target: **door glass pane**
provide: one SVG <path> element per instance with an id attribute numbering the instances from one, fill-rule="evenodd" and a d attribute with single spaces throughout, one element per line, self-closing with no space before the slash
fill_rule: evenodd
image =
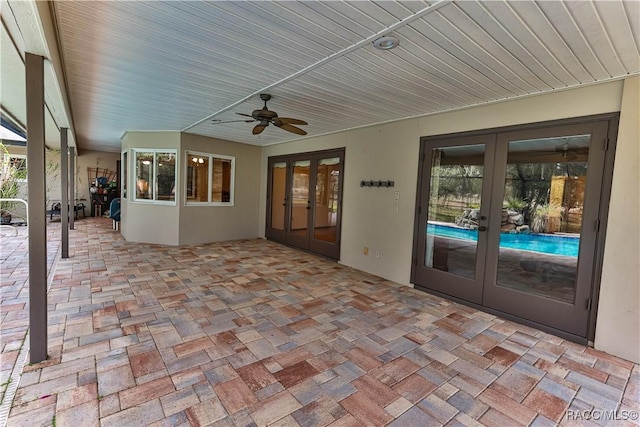
<path id="1" fill-rule="evenodd" d="M 287 162 L 279 162 L 272 165 L 271 174 L 272 186 L 271 209 L 271 228 L 279 230 L 285 230 L 285 214 L 286 192 L 286 174 Z"/>
<path id="2" fill-rule="evenodd" d="M 310 202 L 309 197 L 309 189 L 310 167 L 311 162 L 308 160 L 303 161 L 295 161 L 293 164 L 293 175 L 291 193 L 291 220 L 290 229 L 292 234 L 307 235 L 308 227 L 308 215 Z"/>
<path id="3" fill-rule="evenodd" d="M 428 212 L 428 223 L 426 229 L 426 247 L 425 266 L 470 278 L 475 278 L 475 273 L 478 233 L 480 222 L 480 211 L 485 145 L 471 145 L 432 149 L 431 177 Z"/>
<path id="4" fill-rule="evenodd" d="M 335 157 L 318 160 L 317 164 L 315 202 L 315 213 L 314 236 L 315 239 L 333 243 L 336 243 L 336 232 L 338 209 L 338 194 L 340 175 L 340 157 Z"/>
<path id="5" fill-rule="evenodd" d="M 497 281 L 499 286 L 515 289 L 573 304 L 575 294 L 578 258 L 588 159 L 590 135 L 515 141 L 509 142 L 509 147 L 502 214 Z"/>

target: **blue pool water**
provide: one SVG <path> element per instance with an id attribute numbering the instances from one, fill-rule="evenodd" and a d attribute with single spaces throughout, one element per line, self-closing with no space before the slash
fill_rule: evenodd
<path id="1" fill-rule="evenodd" d="M 501 233 L 500 238 L 500 247 L 537 252 L 541 253 L 574 257 L 578 256 L 580 237 L 533 234 L 517 234 Z M 443 237 L 477 241 L 478 235 L 478 231 L 461 228 L 429 223 L 427 227 L 428 233 Z"/>

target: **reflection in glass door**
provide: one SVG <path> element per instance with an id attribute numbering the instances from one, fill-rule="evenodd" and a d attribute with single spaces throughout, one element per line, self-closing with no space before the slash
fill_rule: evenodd
<path id="1" fill-rule="evenodd" d="M 311 208 L 310 189 L 310 174 L 311 160 L 296 160 L 292 162 L 292 182 L 289 193 L 290 207 L 290 222 L 289 227 L 290 239 L 289 243 L 304 249 L 308 249 L 309 232 L 309 212 Z"/>
<path id="2" fill-rule="evenodd" d="M 481 195 L 483 179 L 484 145 L 470 145 L 435 148 L 432 153 L 432 168 L 426 232 L 425 265 L 460 276 L 474 279 L 476 274 L 476 262 L 477 244 L 480 222 Z M 466 239 L 455 239 L 455 232 L 463 226 Z M 459 199 L 451 199 L 453 192 L 460 192 L 465 196 Z"/>
<path id="3" fill-rule="evenodd" d="M 423 139 L 424 164 L 420 173 L 419 214 L 416 221 L 412 281 L 417 288 L 438 292 L 526 320 L 579 340 L 587 337 L 596 262 L 598 227 L 606 152 L 604 148 L 610 127 L 610 120 L 584 121 L 579 123 L 491 133 L 485 135 L 432 137 Z"/>
<path id="4" fill-rule="evenodd" d="M 574 304 L 580 236 L 582 228 L 589 149 L 590 135 L 576 135 L 567 137 L 514 141 L 508 142 L 507 166 L 504 187 L 504 201 L 501 213 L 500 239 L 498 256 L 497 281 L 498 286 L 514 289 L 572 304 Z"/>
<path id="5" fill-rule="evenodd" d="M 313 208 L 313 236 L 310 242 L 310 250 L 335 258 L 339 258 L 340 214 L 341 190 L 342 160 L 341 156 L 331 156 L 325 157 L 321 156 L 315 160 L 315 183 L 314 188 L 315 194 Z"/>
<path id="6" fill-rule="evenodd" d="M 482 279 L 484 275 L 484 256 L 486 245 L 487 213 L 490 188 L 485 177 L 485 171 L 492 169 L 494 137 L 482 137 L 461 138 L 435 143 L 424 149 L 425 155 L 425 167 L 421 182 L 423 198 L 427 201 L 426 206 L 421 206 L 417 228 L 419 235 L 418 251 L 415 258 L 412 274 L 416 283 L 429 283 L 430 289 L 459 297 L 472 302 L 481 303 Z"/>
<path id="7" fill-rule="evenodd" d="M 275 162 L 270 167 L 272 187 L 272 194 L 270 206 L 270 218 L 271 220 L 270 227 L 276 230 L 283 231 L 285 230 L 286 196 L 286 182 L 287 162 Z"/>

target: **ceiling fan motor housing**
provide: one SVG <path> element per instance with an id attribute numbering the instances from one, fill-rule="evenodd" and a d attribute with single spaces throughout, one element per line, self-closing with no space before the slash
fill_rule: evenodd
<path id="1" fill-rule="evenodd" d="M 269 110 L 265 107 L 261 109 L 255 110 L 251 113 L 251 116 L 255 119 L 261 121 L 266 120 L 268 121 L 278 117 L 277 113 Z"/>

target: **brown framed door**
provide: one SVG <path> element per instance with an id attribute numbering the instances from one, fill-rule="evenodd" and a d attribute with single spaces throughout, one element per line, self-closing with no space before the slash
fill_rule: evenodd
<path id="1" fill-rule="evenodd" d="M 344 149 L 270 157 L 268 163 L 267 215 L 266 238 L 339 260 L 340 242 L 343 174 L 344 170 Z"/>
<path id="2" fill-rule="evenodd" d="M 489 248 L 484 282 L 483 305 L 582 337 L 586 337 L 594 269 L 594 262 L 601 189 L 605 160 L 605 145 L 608 129 L 607 120 L 578 125 L 560 126 L 532 131 L 511 132 L 498 135 L 496 163 L 502 166 L 494 169 L 494 203 L 491 208 L 489 230 Z"/>
<path id="3" fill-rule="evenodd" d="M 288 219 L 287 200 L 287 183 L 288 165 L 289 163 L 287 159 L 269 159 L 268 164 L 268 180 L 267 203 L 267 221 L 265 233 L 268 239 L 278 240 L 282 241 L 286 239 Z"/>
<path id="4" fill-rule="evenodd" d="M 487 176 L 487 171 L 492 171 L 495 136 L 480 136 L 442 139 L 428 139 L 422 147 L 423 166 L 420 172 L 420 193 L 418 197 L 418 213 L 414 245 L 413 281 L 417 286 L 447 294 L 474 303 L 481 303 L 485 263 L 487 238 L 485 233 L 491 193 L 491 175 Z"/>
<path id="5" fill-rule="evenodd" d="M 288 231 L 286 242 L 291 245 L 305 250 L 309 248 L 312 212 L 311 213 L 313 192 L 312 192 L 314 177 L 312 174 L 312 159 L 306 156 L 291 157 L 290 178 L 290 185 L 287 193 L 289 216 Z"/>
<path id="6" fill-rule="evenodd" d="M 310 249 L 315 252 L 338 260 L 340 252 L 340 237 L 343 164 L 343 157 L 339 151 L 334 153 L 328 153 L 315 157 L 315 172 L 313 203 L 312 230 L 310 241 Z"/>
<path id="7" fill-rule="evenodd" d="M 421 145 L 423 162 L 419 175 L 418 213 L 415 227 L 412 281 L 418 289 L 444 294 L 518 318 L 580 340 L 587 339 L 598 264 L 599 217 L 604 211 L 602 197 L 607 165 L 607 139 L 615 125 L 612 120 L 604 118 L 585 119 L 566 124 L 533 125 L 521 130 L 511 128 L 493 133 L 423 138 Z"/>

